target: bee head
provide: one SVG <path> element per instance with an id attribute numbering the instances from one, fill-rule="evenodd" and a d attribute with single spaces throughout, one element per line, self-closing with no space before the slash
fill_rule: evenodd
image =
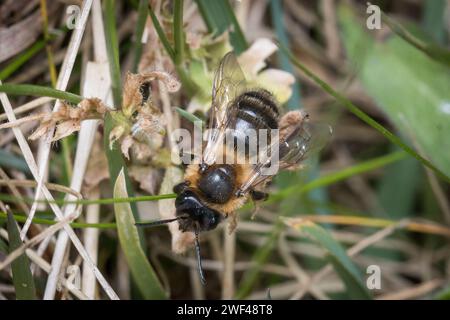
<path id="1" fill-rule="evenodd" d="M 219 212 L 208 207 L 200 201 L 199 197 L 190 189 L 186 188 L 180 193 L 178 195 L 175 202 L 177 218 L 183 216 L 186 218 L 179 220 L 180 231 L 190 231 L 194 232 L 205 231 L 215 229 L 222 219 L 222 216 Z"/>
<path id="2" fill-rule="evenodd" d="M 174 187 L 174 191 L 178 194 L 175 202 L 176 210 L 176 217 L 174 218 L 167 219 L 150 222 L 139 222 L 135 225 L 142 227 L 147 227 L 156 226 L 178 221 L 180 230 L 184 232 L 189 231 L 194 233 L 195 237 L 195 250 L 197 258 L 199 275 L 202 284 L 205 286 L 206 282 L 202 267 L 200 249 L 199 236 L 199 232 L 211 230 L 217 227 L 218 223 L 222 220 L 222 216 L 219 212 L 208 207 L 202 203 L 196 193 L 189 189 L 186 183 L 181 183 Z"/>

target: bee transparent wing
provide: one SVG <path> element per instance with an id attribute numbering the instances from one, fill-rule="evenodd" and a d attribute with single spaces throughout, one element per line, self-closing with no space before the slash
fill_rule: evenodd
<path id="1" fill-rule="evenodd" d="M 273 177 L 279 170 L 287 169 L 296 166 L 309 157 L 319 152 L 329 141 L 331 137 L 332 129 L 328 124 L 318 123 L 303 122 L 291 127 L 289 131 L 277 141 L 268 147 L 259 154 L 258 162 L 253 169 L 246 181 L 240 188 L 238 192 L 241 195 L 246 193 L 256 186 L 268 179 Z"/>
<path id="2" fill-rule="evenodd" d="M 233 52 L 229 52 L 223 58 L 216 72 L 213 85 L 212 98 L 212 103 L 210 111 L 210 116 L 207 137 L 207 142 L 203 154 L 203 163 L 210 165 L 214 163 L 216 159 L 216 154 L 218 147 L 222 145 L 224 138 L 226 128 L 231 127 L 235 121 L 236 117 L 237 109 L 233 102 L 245 89 L 246 80 L 244 75 Z"/>
<path id="3" fill-rule="evenodd" d="M 279 152 L 279 165 L 280 169 L 286 169 L 290 167 L 295 166 L 307 158 L 317 153 L 324 148 L 325 145 L 329 142 L 332 133 L 332 129 L 328 124 L 305 122 L 295 127 L 280 141 Z"/>

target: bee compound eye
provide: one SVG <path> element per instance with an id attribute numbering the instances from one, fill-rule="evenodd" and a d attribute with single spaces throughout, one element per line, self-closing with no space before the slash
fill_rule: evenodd
<path id="1" fill-rule="evenodd" d="M 204 210 L 202 217 L 202 223 L 201 221 L 202 226 L 201 226 L 203 231 L 208 231 L 216 228 L 218 224 L 222 221 L 222 215 L 218 212 L 214 210 L 207 207 L 205 207 Z"/>

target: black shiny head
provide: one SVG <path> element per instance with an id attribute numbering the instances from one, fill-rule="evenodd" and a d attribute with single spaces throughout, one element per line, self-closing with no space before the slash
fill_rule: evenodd
<path id="1" fill-rule="evenodd" d="M 188 188 L 188 183 L 182 182 L 174 187 L 174 192 L 178 194 L 175 202 L 176 210 L 176 217 L 174 218 L 167 219 L 150 222 L 143 222 L 136 223 L 137 226 L 146 227 L 156 226 L 178 221 L 180 230 L 184 232 L 190 231 L 194 233 L 195 237 L 195 249 L 198 265 L 198 269 L 201 282 L 204 286 L 207 283 L 203 272 L 200 249 L 199 236 L 199 232 L 215 229 L 222 219 L 222 215 L 217 211 L 207 207 L 201 202 L 196 194 Z"/>
<path id="2" fill-rule="evenodd" d="M 222 219 L 222 215 L 217 211 L 207 207 L 202 203 L 194 192 L 186 188 L 177 197 L 175 203 L 177 217 L 186 217 L 179 220 L 180 230 L 184 232 L 188 231 L 195 232 L 208 231 L 216 228 Z"/>
<path id="3" fill-rule="evenodd" d="M 226 203 L 233 195 L 235 184 L 235 171 L 233 167 L 229 165 L 219 165 L 210 167 L 203 172 L 199 180 L 198 187 L 205 197 L 205 198 L 213 203 L 222 204 Z"/>

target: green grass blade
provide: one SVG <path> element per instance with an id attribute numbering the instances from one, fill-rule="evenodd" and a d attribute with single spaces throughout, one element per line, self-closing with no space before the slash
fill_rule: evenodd
<path id="1" fill-rule="evenodd" d="M 176 112 L 181 116 L 191 122 L 200 129 L 204 126 L 204 122 L 193 114 L 185 110 L 178 107 L 175 107 Z"/>
<path id="2" fill-rule="evenodd" d="M 2 239 L 0 237 L 0 252 L 6 255 L 8 254 L 9 250 L 7 243 Z"/>
<path id="3" fill-rule="evenodd" d="M 344 249 L 326 230 L 310 221 L 304 221 L 301 223 L 292 223 L 290 219 L 283 219 L 287 225 L 302 233 L 306 234 L 307 236 L 319 244 L 322 248 L 326 250 L 327 258 L 343 281 L 346 286 L 349 298 L 354 299 L 372 299 L 365 285 L 360 272 L 347 255 Z"/>
<path id="4" fill-rule="evenodd" d="M 288 50 L 281 45 L 281 48 L 285 54 L 289 57 L 296 67 L 300 69 L 303 73 L 311 79 L 325 91 L 334 98 L 351 112 L 363 121 L 378 131 L 387 139 L 404 150 L 419 161 L 424 165 L 432 170 L 440 177 L 447 182 L 450 183 L 450 178 L 446 175 L 428 160 L 421 156 L 405 143 L 398 137 L 367 114 L 354 104 L 346 97 L 332 88 L 332 87 L 317 76 L 304 65 Z"/>
<path id="5" fill-rule="evenodd" d="M 176 1 L 174 11 L 174 22 L 173 31 L 174 35 L 175 49 L 171 45 L 151 6 L 149 4 L 148 10 L 156 32 L 167 53 L 173 62 L 177 73 L 182 83 L 185 93 L 190 97 L 194 96 L 199 90 L 198 86 L 193 81 L 183 65 L 184 60 L 184 48 L 183 17 L 183 5 L 182 1 Z"/>
<path id="6" fill-rule="evenodd" d="M 377 188 L 378 208 L 379 214 L 398 219 L 407 218 L 414 209 L 417 192 L 422 184 L 423 178 L 423 171 L 420 170 L 420 164 L 411 157 L 406 157 L 400 161 L 393 163 L 385 168 L 385 173 L 378 183 Z"/>
<path id="7" fill-rule="evenodd" d="M 14 286 L 17 300 L 36 300 L 36 291 L 33 277 L 30 268 L 30 263 L 28 258 L 24 252 L 23 254 L 13 261 L 11 265 L 13 281 Z M 18 248 L 22 245 L 18 228 L 11 212 L 8 212 L 7 218 L 7 222 L 9 242 L 9 252 L 11 252 Z"/>
<path id="8" fill-rule="evenodd" d="M 147 259 L 145 254 L 141 246 L 139 237 L 130 205 L 127 203 L 116 203 L 114 206 L 116 221 L 120 244 L 125 255 L 129 268 L 137 286 L 145 299 L 163 299 L 168 297 L 157 277 L 155 272 Z M 114 197 L 127 197 L 127 190 L 124 172 L 122 170 L 117 178 L 114 188 Z"/>
<path id="9" fill-rule="evenodd" d="M 83 229 L 87 228 L 106 229 L 116 229 L 116 223 L 83 223 L 73 222 L 75 223 L 70 223 L 71 227 L 74 228 L 78 228 Z M 33 218 L 32 223 L 36 224 L 47 225 L 53 225 L 57 223 L 58 221 L 48 219 L 38 218 Z M 14 217 L 14 219 L 18 222 L 24 223 L 26 221 L 27 217 L 22 214 L 20 215 L 16 214 L 12 216 Z M 0 212 L 0 219 L 2 219 L 7 218 L 7 214 L 3 212 Z"/>
<path id="10" fill-rule="evenodd" d="M 394 20 L 384 13 L 382 13 L 382 17 L 385 24 L 386 23 L 392 31 L 409 43 L 415 47 L 420 50 L 434 60 L 450 68 L 450 51 L 444 47 L 441 46 L 434 43 L 425 42 L 416 37 L 400 24 Z"/>
<path id="11" fill-rule="evenodd" d="M 207 25 L 209 32 L 214 34 L 219 35 L 228 30 L 230 30 L 230 40 L 233 47 L 237 54 L 241 53 L 248 48 L 248 44 L 231 6 L 228 0 L 217 0 L 213 1 L 209 0 L 196 0 L 197 5 L 205 23 Z"/>
<path id="12" fill-rule="evenodd" d="M 142 38 L 146 23 L 148 13 L 147 10 L 147 6 L 148 0 L 139 0 L 138 13 L 138 17 L 135 30 L 134 37 L 133 52 L 134 50 L 132 69 L 132 73 L 137 73 L 140 60 L 141 60 L 143 44 L 142 43 Z"/>
<path id="13" fill-rule="evenodd" d="M 450 287 L 447 287 L 437 293 L 434 297 L 433 300 L 450 300 Z"/>
<path id="14" fill-rule="evenodd" d="M 359 163 L 358 164 L 318 178 L 304 185 L 294 185 L 284 189 L 270 196 L 268 203 L 275 202 L 290 196 L 307 192 L 317 188 L 328 186 L 345 180 L 351 177 L 383 167 L 389 164 L 394 163 L 406 157 L 406 152 L 400 151 Z"/>
<path id="15" fill-rule="evenodd" d="M 445 44 L 445 18 L 446 0 L 433 0 L 431 1 L 426 1 L 424 5 L 423 22 L 424 29 L 434 38 L 434 40 L 441 44 Z"/>
<path id="16" fill-rule="evenodd" d="M 110 69 L 111 77 L 111 83 L 115 108 L 120 108 L 122 101 L 122 93 L 121 76 L 119 60 L 119 45 L 118 41 L 116 28 L 115 9 L 115 0 L 105 0 L 104 21 L 105 19 L 105 33 L 107 52 Z"/>
<path id="17" fill-rule="evenodd" d="M 0 200 L 12 202 L 23 202 L 32 203 L 35 201 L 39 203 L 54 203 L 62 205 L 69 204 L 69 203 L 85 205 L 98 204 L 102 205 L 118 203 L 131 203 L 147 201 L 157 201 L 167 199 L 172 199 L 176 198 L 176 194 L 171 194 L 153 195 L 133 197 L 121 198 L 112 198 L 92 199 L 70 200 L 63 200 L 65 199 L 51 201 L 47 200 L 37 200 L 37 201 L 32 198 L 22 197 L 16 197 L 4 194 L 0 194 Z"/>
<path id="18" fill-rule="evenodd" d="M 86 205 L 97 204 L 102 205 L 118 203 L 131 203 L 147 201 L 157 201 L 165 199 L 171 199 L 176 198 L 176 194 L 164 194 L 162 195 L 154 195 L 134 197 L 120 198 L 113 198 L 91 199 L 69 200 L 62 199 L 58 200 L 56 199 L 52 201 L 44 200 L 38 200 L 35 202 L 42 203 L 54 203 L 58 204 L 63 205 L 71 203 L 75 204 Z M 0 194 L 0 200 L 15 203 L 21 202 L 32 203 L 35 201 L 33 198 L 25 197 L 17 197 L 6 194 Z"/>
<path id="19" fill-rule="evenodd" d="M 0 85 L 0 92 L 12 95 L 23 95 L 43 97 L 52 97 L 58 99 L 65 100 L 76 105 L 84 99 L 80 96 L 72 93 L 59 90 L 47 87 L 35 85 L 23 84 L 9 84 L 5 83 Z"/>
<path id="20" fill-rule="evenodd" d="M 113 128 L 113 121 L 109 113 L 105 116 L 104 135 L 104 140 L 103 142 L 108 162 L 108 167 L 111 179 L 112 180 L 117 179 L 119 173 L 123 170 L 127 187 L 127 194 L 133 196 L 134 196 L 134 191 L 128 173 L 125 162 L 121 153 L 117 148 L 117 143 L 114 144 L 112 149 L 110 148 L 109 143 L 109 137 L 110 133 Z M 131 202 L 132 211 L 135 219 L 139 219 L 139 216 L 136 204 Z M 141 237 L 142 245 L 144 248 L 146 247 L 143 236 L 143 231 L 139 229 L 139 233 Z"/>
<path id="21" fill-rule="evenodd" d="M 175 62 L 175 52 L 170 43 L 161 25 L 160 24 L 152 7 L 149 5 L 148 7 L 148 11 L 152 20 L 153 25 L 158 36 L 161 42 L 167 53 L 174 62 Z"/>

